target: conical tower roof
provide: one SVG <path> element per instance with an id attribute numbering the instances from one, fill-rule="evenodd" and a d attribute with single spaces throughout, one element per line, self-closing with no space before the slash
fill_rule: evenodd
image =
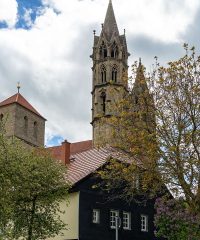
<path id="1" fill-rule="evenodd" d="M 104 32 L 108 38 L 110 40 L 114 32 L 118 34 L 119 35 L 118 27 L 117 24 L 115 16 L 113 7 L 112 2 L 112 0 L 109 0 L 109 3 L 105 19 L 103 27 Z"/>

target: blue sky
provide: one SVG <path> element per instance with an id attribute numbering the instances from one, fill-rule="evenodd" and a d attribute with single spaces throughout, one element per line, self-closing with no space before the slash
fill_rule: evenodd
<path id="1" fill-rule="evenodd" d="M 22 86 L 21 91 L 22 95 L 48 120 L 46 124 L 46 145 L 58 144 L 64 139 L 73 142 L 91 139 L 92 135 L 91 120 L 91 98 L 92 74 L 91 69 L 92 63 L 89 57 L 92 53 L 93 35 L 93 29 L 99 35 L 106 12 L 108 0 L 22 0 L 0 0 L 0 84 L 1 88 L 0 95 L 0 102 L 16 93 L 16 85 L 19 80 Z M 112 0 L 119 29 L 122 34 L 125 27 L 128 47 L 130 53 L 129 66 L 141 57 L 144 65 L 150 70 L 154 61 L 154 56 L 158 56 L 160 63 L 165 64 L 169 61 L 179 58 L 183 53 L 182 46 L 184 42 L 195 45 L 199 54 L 200 47 L 200 30 L 199 26 L 200 18 L 200 0 L 195 0 L 122 0 Z"/>
<path id="2" fill-rule="evenodd" d="M 48 2 L 45 2 L 45 3 L 41 0 L 16 0 L 18 6 L 17 9 L 17 20 L 15 24 L 15 28 L 18 29 L 22 28 L 27 30 L 31 29 L 32 25 L 35 22 L 36 18 L 43 14 L 43 9 L 48 6 Z M 6 21 L 0 21 L 0 28 L 8 28 Z M 54 8 L 53 9 L 56 14 L 59 14 L 60 12 Z"/>
<path id="3" fill-rule="evenodd" d="M 16 25 L 16 28 L 27 28 L 27 29 L 31 26 L 27 26 L 27 22 L 24 19 L 26 12 L 31 10 L 30 17 L 32 22 L 34 23 L 35 20 L 37 15 L 39 14 L 39 11 L 43 6 L 42 2 L 39 0 L 17 0 L 18 6 L 18 13 L 19 19 Z"/>

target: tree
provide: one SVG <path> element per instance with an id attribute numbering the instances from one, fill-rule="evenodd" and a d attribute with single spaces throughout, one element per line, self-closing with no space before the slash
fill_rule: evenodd
<path id="1" fill-rule="evenodd" d="M 156 67 L 153 73 L 145 79 L 144 76 L 144 70 L 141 64 L 137 68 L 134 64 L 134 71 L 136 74 L 136 79 L 132 90 L 127 97 L 116 103 L 117 115 L 103 120 L 112 126 L 112 137 L 118 141 L 113 141 L 113 146 L 118 148 L 129 154 L 131 158 L 136 159 L 125 168 L 124 165 L 114 161 L 101 173 L 102 178 L 107 182 L 105 187 L 115 188 L 115 181 L 128 187 L 124 189 L 124 197 L 133 197 L 139 193 L 133 180 L 138 175 L 138 171 L 142 171 L 140 182 L 140 191 L 142 195 L 152 196 L 159 192 L 166 184 L 174 196 L 182 196 L 190 209 L 195 212 L 200 211 L 200 103 L 200 57 L 195 54 L 194 47 L 190 52 L 185 44 L 186 55 L 178 60 L 170 63 L 166 67 L 160 66 L 156 61 Z M 111 169 L 119 173 L 114 175 L 110 174 Z"/>
<path id="2" fill-rule="evenodd" d="M 163 237 L 169 240 L 196 240 L 200 239 L 200 215 L 190 212 L 184 202 L 184 200 L 167 199 L 163 198 L 158 198 L 156 201 L 156 207 L 155 224 L 157 228 L 156 235 L 158 237 Z"/>
<path id="3" fill-rule="evenodd" d="M 48 152 L 44 149 L 26 149 L 19 140 L 12 138 L 6 138 L 1 130 L 0 137 L 0 220 L 0 238 L 5 239 L 25 239 L 29 240 L 44 239 L 48 237 L 52 237 L 60 233 L 61 230 L 65 228 L 65 225 L 59 216 L 61 212 L 59 206 L 60 202 L 66 200 L 69 185 L 66 180 L 66 167 L 60 163 L 51 158 Z"/>

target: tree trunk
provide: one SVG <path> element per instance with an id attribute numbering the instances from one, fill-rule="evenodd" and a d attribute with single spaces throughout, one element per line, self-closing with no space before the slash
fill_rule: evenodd
<path id="1" fill-rule="evenodd" d="M 28 236 L 27 240 L 32 240 L 33 230 L 33 226 L 35 213 L 36 201 L 36 197 L 35 197 L 32 202 L 32 207 L 31 211 L 30 222 L 28 228 Z"/>

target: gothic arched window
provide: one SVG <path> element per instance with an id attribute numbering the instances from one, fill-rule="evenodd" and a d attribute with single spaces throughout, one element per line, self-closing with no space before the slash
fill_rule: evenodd
<path id="1" fill-rule="evenodd" d="M 111 57 L 113 58 L 117 58 L 118 56 L 118 48 L 116 44 L 116 42 L 114 42 L 111 48 Z"/>
<path id="2" fill-rule="evenodd" d="M 104 115 L 106 112 L 106 93 L 104 92 L 101 93 L 102 104 L 102 108 Z"/>
<path id="3" fill-rule="evenodd" d="M 101 82 L 104 83 L 106 82 L 106 68 L 103 64 L 101 67 Z"/>
<path id="4" fill-rule="evenodd" d="M 24 134 L 27 135 L 28 133 L 28 118 L 26 115 L 24 118 Z"/>
<path id="5" fill-rule="evenodd" d="M 37 122 L 35 120 L 33 128 L 33 135 L 36 140 L 37 138 L 37 133 L 38 131 L 37 126 Z"/>
<path id="6" fill-rule="evenodd" d="M 1 114 L 0 115 L 0 122 L 4 121 L 3 120 L 3 116 L 5 115 Z"/>
<path id="7" fill-rule="evenodd" d="M 117 82 L 117 67 L 115 64 L 112 68 L 112 80 L 115 82 Z"/>
<path id="8" fill-rule="evenodd" d="M 102 41 L 102 45 L 101 43 L 99 54 L 100 52 L 100 58 L 103 59 L 107 57 L 107 48 L 104 42 L 105 41 Z"/>

